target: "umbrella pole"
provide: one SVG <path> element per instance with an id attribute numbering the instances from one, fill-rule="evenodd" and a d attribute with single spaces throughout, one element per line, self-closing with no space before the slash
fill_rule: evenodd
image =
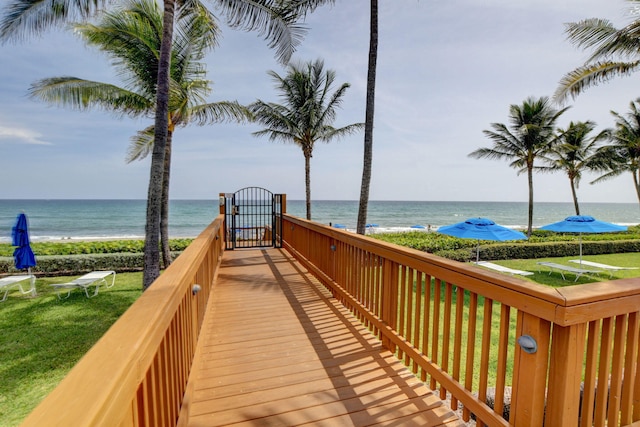
<path id="1" fill-rule="evenodd" d="M 582 244 L 581 233 L 579 233 L 579 257 L 580 263 L 579 263 L 581 270 L 582 268 Z"/>
<path id="2" fill-rule="evenodd" d="M 479 262 L 479 239 L 477 243 L 476 260 L 476 264 L 480 263 Z"/>

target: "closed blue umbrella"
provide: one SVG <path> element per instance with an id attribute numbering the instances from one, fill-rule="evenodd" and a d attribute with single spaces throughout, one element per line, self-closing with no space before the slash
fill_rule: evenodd
<path id="1" fill-rule="evenodd" d="M 579 243 L 580 265 L 582 260 L 582 244 L 581 233 L 600 233 L 609 232 L 626 231 L 627 227 L 603 221 L 597 220 L 594 217 L 585 215 L 574 215 L 566 218 L 562 221 L 542 226 L 539 229 L 557 232 L 568 233 L 579 233 Z"/>
<path id="2" fill-rule="evenodd" d="M 14 251 L 14 261 L 16 269 L 20 270 L 25 268 L 29 269 L 30 274 L 30 267 L 35 266 L 36 262 L 35 257 L 31 248 L 28 231 L 28 223 L 26 215 L 24 213 L 20 213 L 17 218 L 16 223 L 12 229 L 12 245 L 17 247 Z"/>
<path id="3" fill-rule="evenodd" d="M 497 224 L 492 220 L 485 218 L 471 218 L 462 222 L 446 226 L 439 227 L 436 232 L 460 238 L 478 239 L 476 262 L 479 262 L 479 240 L 485 240 L 502 241 L 526 239 L 527 238 L 523 233 Z"/>

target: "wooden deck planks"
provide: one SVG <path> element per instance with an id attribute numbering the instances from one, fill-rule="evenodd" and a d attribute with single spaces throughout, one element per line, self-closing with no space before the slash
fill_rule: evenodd
<path id="1" fill-rule="evenodd" d="M 463 425 L 448 407 L 387 351 L 382 350 L 379 341 L 371 334 L 312 277 L 284 251 L 276 249 L 227 251 L 225 255 L 201 336 L 203 353 L 198 355 L 199 365 L 194 367 L 195 392 L 190 411 L 189 425 L 195 427 L 230 425 L 239 426 L 362 426 L 377 425 L 456 426 Z"/>

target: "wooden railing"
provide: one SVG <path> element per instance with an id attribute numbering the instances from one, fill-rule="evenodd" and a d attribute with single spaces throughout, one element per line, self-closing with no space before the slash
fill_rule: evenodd
<path id="1" fill-rule="evenodd" d="M 189 387 L 188 380 L 199 334 L 210 292 L 223 252 L 223 216 L 218 216 L 120 318 L 27 418 L 21 426 L 61 426 L 176 426 L 186 394 L 188 401 Z M 196 283 L 201 289 L 193 289 Z"/>
<path id="2" fill-rule="evenodd" d="M 463 419 L 474 417 L 480 426 L 597 426 L 640 425 L 639 337 L 640 333 L 640 279 L 627 279 L 554 289 L 449 260 L 285 215 L 282 230 L 284 246 L 311 271 L 382 340 L 385 347 L 393 351 L 443 399 L 449 397 L 453 410 L 463 406 Z M 502 416 L 510 395 L 509 422 Z"/>

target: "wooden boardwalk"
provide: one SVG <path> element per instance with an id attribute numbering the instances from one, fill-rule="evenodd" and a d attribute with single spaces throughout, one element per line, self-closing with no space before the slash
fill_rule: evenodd
<path id="1" fill-rule="evenodd" d="M 390 353 L 382 350 L 379 341 L 371 334 L 310 275 L 282 249 L 226 251 L 201 336 L 203 351 L 196 356 L 194 392 L 189 425 L 203 427 L 227 425 L 262 426 L 458 426 L 463 425 L 448 407 L 427 388 Z"/>

